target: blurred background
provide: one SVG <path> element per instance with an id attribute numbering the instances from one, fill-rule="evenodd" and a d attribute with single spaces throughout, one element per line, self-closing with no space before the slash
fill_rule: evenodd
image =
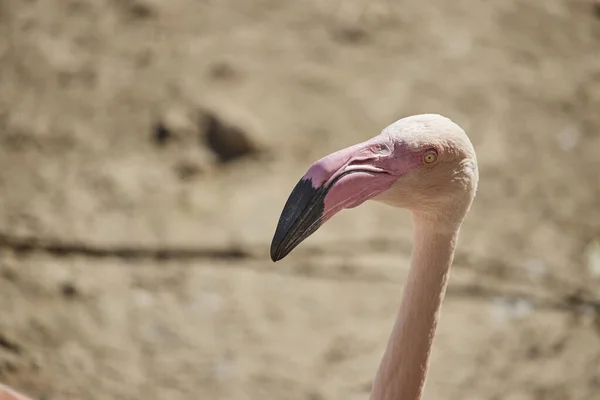
<path id="1" fill-rule="evenodd" d="M 366 399 L 402 294 L 412 240 L 409 214 L 373 202 L 338 215 L 276 266 L 268 257 L 269 244 L 281 210 L 292 188 L 313 161 L 331 152 L 371 137 L 398 118 L 419 113 L 442 113 L 466 129 L 477 150 L 481 175 L 479 193 L 463 227 L 433 354 L 425 398 L 472 400 L 600 399 L 600 5 L 592 0 L 429 0 L 246 0 L 1 0 L 0 9 L 0 380 L 40 399 L 276 399 L 303 400 Z"/>

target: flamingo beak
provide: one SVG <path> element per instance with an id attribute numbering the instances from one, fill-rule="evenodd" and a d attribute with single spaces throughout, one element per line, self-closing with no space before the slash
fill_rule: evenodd
<path id="1" fill-rule="evenodd" d="M 391 152 L 385 144 L 376 138 L 334 153 L 323 158 L 312 165 L 293 190 L 284 207 L 273 238 L 270 250 L 271 260 L 277 261 L 282 259 L 334 215 L 345 208 L 353 208 L 374 197 L 391 187 L 398 177 L 388 169 Z"/>

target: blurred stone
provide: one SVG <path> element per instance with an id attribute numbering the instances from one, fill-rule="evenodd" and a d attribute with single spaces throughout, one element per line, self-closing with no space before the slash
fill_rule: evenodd
<path id="1" fill-rule="evenodd" d="M 129 13 L 136 18 L 141 18 L 139 19 L 148 18 L 154 16 L 154 12 L 152 8 L 151 8 L 146 4 L 136 2 L 136 3 L 131 4 L 129 8 Z"/>
<path id="2" fill-rule="evenodd" d="M 230 80 L 238 76 L 238 72 L 230 63 L 225 61 L 221 61 L 216 63 L 210 67 L 209 71 L 209 75 L 214 79 L 223 80 Z"/>
<path id="3" fill-rule="evenodd" d="M 145 0 L 129 0 L 125 1 L 120 1 L 119 4 L 123 9 L 127 16 L 133 19 L 146 19 L 154 17 L 157 15 L 157 8 L 153 1 Z"/>
<path id="4" fill-rule="evenodd" d="M 232 161 L 239 158 L 257 154 L 259 151 L 258 147 L 251 138 L 248 132 L 236 126 L 223 122 L 221 118 L 212 112 L 202 112 L 199 120 L 201 139 L 207 147 L 215 153 L 220 161 L 224 163 Z"/>
<path id="5" fill-rule="evenodd" d="M 157 145 L 164 146 L 171 137 L 173 136 L 171 132 L 162 122 L 158 122 L 154 127 L 152 132 L 152 136 L 154 141 Z"/>
<path id="6" fill-rule="evenodd" d="M 65 298 L 71 298 L 76 297 L 79 293 L 75 285 L 71 282 L 66 282 L 61 285 L 61 292 Z"/>
<path id="7" fill-rule="evenodd" d="M 364 42 L 367 38 L 367 31 L 360 27 L 356 26 L 345 26 L 339 28 L 334 32 L 335 36 L 339 41 L 343 42 L 356 44 L 357 43 Z"/>
<path id="8" fill-rule="evenodd" d="M 327 365 L 337 364 L 345 360 L 348 356 L 349 349 L 346 342 L 342 340 L 336 341 L 331 346 L 324 354 L 324 359 Z"/>
<path id="9" fill-rule="evenodd" d="M 570 295 L 565 296 L 564 300 L 566 304 L 573 308 L 580 307 L 585 303 L 583 302 L 585 302 L 583 298 L 584 294 L 580 291 L 577 291 L 577 292 L 569 294 Z"/>

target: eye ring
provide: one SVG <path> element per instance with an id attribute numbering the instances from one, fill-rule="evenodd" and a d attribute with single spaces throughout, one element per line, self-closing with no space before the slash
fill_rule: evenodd
<path id="1" fill-rule="evenodd" d="M 438 155 L 436 151 L 432 149 L 424 153 L 422 158 L 424 163 L 427 164 L 432 164 L 436 162 L 437 160 Z"/>

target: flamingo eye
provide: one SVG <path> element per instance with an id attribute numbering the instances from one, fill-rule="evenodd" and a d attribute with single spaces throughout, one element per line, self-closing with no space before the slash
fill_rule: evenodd
<path id="1" fill-rule="evenodd" d="M 435 162 L 437 159 L 437 152 L 434 150 L 428 150 L 423 156 L 423 162 L 427 164 L 431 164 Z"/>

